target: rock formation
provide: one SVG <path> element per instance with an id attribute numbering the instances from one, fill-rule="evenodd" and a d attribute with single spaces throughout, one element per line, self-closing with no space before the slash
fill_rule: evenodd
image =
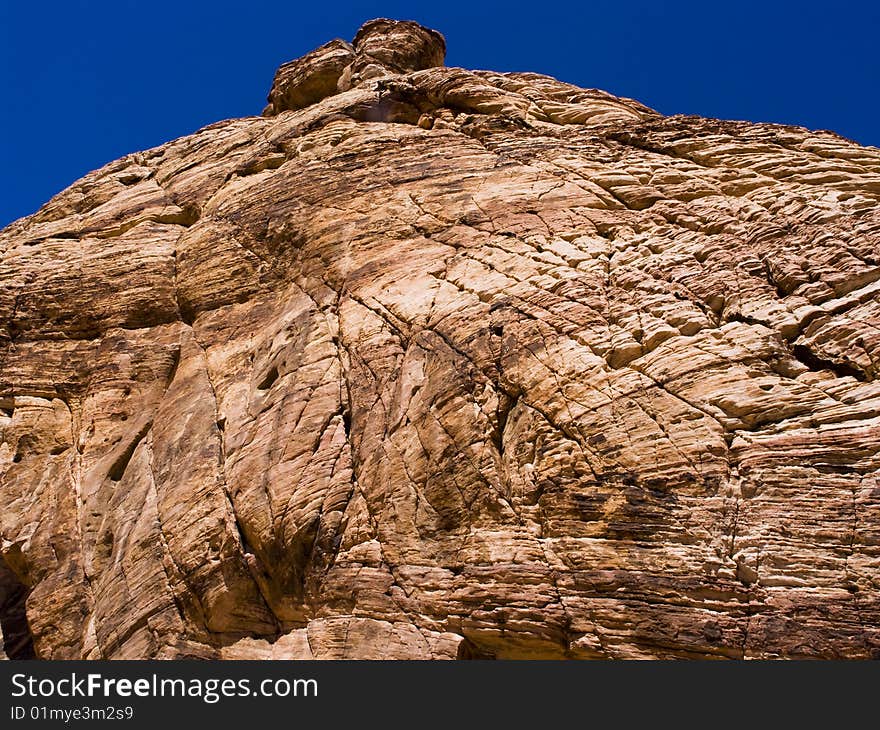
<path id="1" fill-rule="evenodd" d="M 800 128 L 659 114 L 634 101 L 529 73 L 500 73 L 443 67 L 443 37 L 410 22 L 368 22 L 351 44 L 336 40 L 278 70 L 264 115 L 221 122 L 147 152 L 133 153 L 90 174 L 0 234 L 0 593 L 6 652 L 10 657 L 445 658 L 878 657 L 880 651 L 880 150 Z"/>

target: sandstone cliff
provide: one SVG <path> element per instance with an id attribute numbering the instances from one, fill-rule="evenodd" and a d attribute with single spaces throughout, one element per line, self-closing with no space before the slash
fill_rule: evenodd
<path id="1" fill-rule="evenodd" d="M 51 658 L 237 657 L 322 658 L 877 657 L 880 652 L 880 155 L 829 132 L 660 114 L 635 102 L 531 73 L 496 73 L 443 67 L 444 38 L 414 24 L 380 20 L 278 69 L 263 116 L 227 121 L 100 168 L 0 234 L 0 602 L 7 655 Z"/>

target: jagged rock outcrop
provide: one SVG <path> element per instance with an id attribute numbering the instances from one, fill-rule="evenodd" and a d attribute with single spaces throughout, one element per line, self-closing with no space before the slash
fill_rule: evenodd
<path id="1" fill-rule="evenodd" d="M 351 44 L 339 39 L 333 40 L 301 58 L 283 65 L 278 71 L 269 94 L 269 104 L 263 111 L 264 116 L 273 116 L 284 111 L 301 109 L 340 91 L 345 91 L 370 79 L 442 66 L 445 55 L 445 40 L 440 34 L 411 22 L 376 19 L 365 24 L 359 31 Z"/>
<path id="2" fill-rule="evenodd" d="M 350 44 L 337 40 L 279 70 L 264 116 L 232 120 L 104 166 L 0 233 L 0 574 L 7 653 L 48 658 L 237 657 L 860 657 L 880 656 L 880 153 L 825 131 L 659 114 L 636 102 L 536 75 L 443 68 L 443 38 L 414 24 L 374 20 Z"/>

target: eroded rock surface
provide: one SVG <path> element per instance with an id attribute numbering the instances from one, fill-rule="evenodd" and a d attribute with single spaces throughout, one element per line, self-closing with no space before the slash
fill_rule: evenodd
<path id="1" fill-rule="evenodd" d="M 351 44 L 336 41 L 279 70 L 265 116 L 227 121 L 106 165 L 0 233 L 0 587 L 6 607 L 24 590 L 30 642 L 43 658 L 230 657 L 577 657 L 877 657 L 880 653 L 880 153 L 824 131 L 659 114 L 633 101 L 536 75 L 445 68 L 441 36 L 411 24 L 374 21 Z"/>

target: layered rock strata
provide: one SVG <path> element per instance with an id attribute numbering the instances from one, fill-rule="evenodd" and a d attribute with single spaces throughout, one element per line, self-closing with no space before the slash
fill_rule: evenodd
<path id="1" fill-rule="evenodd" d="M 221 122 L 157 148 L 127 156 L 90 174 L 0 234 L 0 601 L 7 655 L 52 658 L 222 657 L 227 658 L 864 658 L 880 656 L 880 153 L 825 131 L 659 114 L 634 101 L 529 73 L 500 73 L 443 67 L 443 37 L 411 22 L 368 22 L 351 44 L 336 40 L 278 70 L 264 115 Z"/>

